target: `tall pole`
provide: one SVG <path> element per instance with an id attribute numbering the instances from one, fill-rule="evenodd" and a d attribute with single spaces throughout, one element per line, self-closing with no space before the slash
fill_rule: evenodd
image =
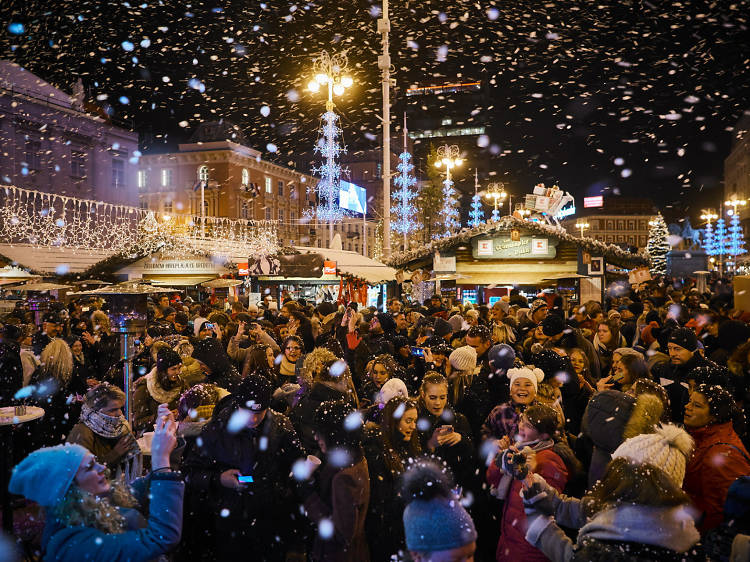
<path id="1" fill-rule="evenodd" d="M 383 164 L 382 168 L 383 182 L 383 189 L 384 243 L 383 253 L 385 257 L 389 257 L 391 252 L 390 203 L 390 126 L 390 103 L 389 98 L 390 76 L 389 34 L 390 28 L 390 22 L 388 14 L 388 0 L 382 0 L 382 16 L 378 21 L 378 31 L 382 36 L 382 43 L 383 53 L 378 59 L 378 65 L 382 72 L 383 114 L 382 118 L 383 136 Z"/>
<path id="2" fill-rule="evenodd" d="M 333 142 L 333 124 L 331 123 L 326 129 L 326 154 L 328 181 L 329 189 L 334 181 L 333 173 L 334 155 L 332 152 Z M 328 99 L 326 105 L 326 112 L 332 112 L 334 108 L 333 99 L 333 80 L 328 80 Z M 329 219 L 329 248 L 332 248 L 332 244 L 334 236 L 334 219 L 331 215 Z M 329 199 L 329 208 L 333 209 L 333 201 Z M 331 193 L 330 198 L 334 197 Z"/>
<path id="3" fill-rule="evenodd" d="M 406 112 L 404 112 L 403 135 L 403 151 L 407 153 L 407 131 Z M 404 251 L 408 251 L 408 235 L 405 228 L 404 230 L 403 237 Z M 406 199 L 402 200 L 402 205 L 406 208 Z"/>
<path id="4" fill-rule="evenodd" d="M 201 208 L 201 238 L 205 238 L 205 181 L 201 179 L 200 184 L 201 200 L 200 204 Z"/>

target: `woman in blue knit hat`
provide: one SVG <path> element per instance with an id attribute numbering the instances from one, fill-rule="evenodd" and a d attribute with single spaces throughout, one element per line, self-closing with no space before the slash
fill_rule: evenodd
<path id="1" fill-rule="evenodd" d="M 131 489 L 107 479 L 105 467 L 97 462 L 93 454 L 80 445 L 68 444 L 38 449 L 15 467 L 9 485 L 9 491 L 35 501 L 46 509 L 46 524 L 42 541 L 43 559 L 76 562 L 82 560 L 114 562 L 154 559 L 168 552 L 179 543 L 182 527 L 182 507 L 184 487 L 180 474 L 171 472 L 169 456 L 176 444 L 176 424 L 166 404 L 161 404 L 152 443 L 152 471 L 149 476 L 134 482 Z"/>

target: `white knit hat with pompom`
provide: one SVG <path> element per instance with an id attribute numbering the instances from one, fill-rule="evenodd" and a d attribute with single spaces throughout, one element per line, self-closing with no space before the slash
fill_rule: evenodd
<path id="1" fill-rule="evenodd" d="M 538 383 L 543 381 L 544 377 L 544 372 L 540 369 L 533 366 L 527 366 L 529 367 L 515 368 L 508 369 L 506 376 L 509 378 L 511 387 L 514 380 L 518 378 L 524 378 L 530 380 L 533 384 L 536 390 L 538 390 Z"/>
<path id="2" fill-rule="evenodd" d="M 665 424 L 654 427 L 654 433 L 648 433 L 635 436 L 626 440 L 614 451 L 612 458 L 626 458 L 634 462 L 642 464 L 650 464 L 661 469 L 681 488 L 683 483 L 687 460 L 690 456 L 694 445 L 693 440 L 685 430 L 673 424 Z"/>

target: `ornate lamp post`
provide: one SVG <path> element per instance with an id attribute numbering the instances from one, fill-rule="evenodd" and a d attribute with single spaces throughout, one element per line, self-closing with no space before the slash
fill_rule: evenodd
<path id="1" fill-rule="evenodd" d="M 353 80 L 347 73 L 348 60 L 344 53 L 338 53 L 331 56 L 324 50 L 314 61 L 314 79 L 308 83 L 308 89 L 312 92 L 318 92 L 321 87 L 327 87 L 328 98 L 326 104 L 326 111 L 323 115 L 324 124 L 321 129 L 322 137 L 318 142 L 315 148 L 325 159 L 325 163 L 315 168 L 314 172 L 320 174 L 321 180 L 317 187 L 319 199 L 316 209 L 317 220 L 329 222 L 329 246 L 333 238 L 334 223 L 340 221 L 343 215 L 338 203 L 340 184 L 341 165 L 337 163 L 338 154 L 346 151 L 340 145 L 337 139 L 342 131 L 337 124 L 339 117 L 334 111 L 333 97 L 342 95 L 348 87 L 352 86 Z"/>
<path id="2" fill-rule="evenodd" d="M 584 220 L 578 220 L 575 224 L 576 228 L 580 229 L 581 233 L 581 238 L 583 238 L 584 230 L 588 229 L 591 226 Z"/>
<path id="3" fill-rule="evenodd" d="M 505 190 L 503 182 L 489 184 L 485 197 L 493 201 L 494 208 L 492 214 L 491 219 L 495 221 L 499 220 L 498 200 L 501 207 L 508 194 Z"/>
<path id="4" fill-rule="evenodd" d="M 458 203 L 455 191 L 451 177 L 451 171 L 453 168 L 461 165 L 463 161 L 460 157 L 459 147 L 456 145 L 446 145 L 439 146 L 437 152 L 438 158 L 434 165 L 439 168 L 445 168 L 446 178 L 443 183 L 444 204 L 441 213 L 443 215 L 446 231 L 445 235 L 448 236 L 452 234 L 460 228 L 459 212 L 457 207 Z"/>

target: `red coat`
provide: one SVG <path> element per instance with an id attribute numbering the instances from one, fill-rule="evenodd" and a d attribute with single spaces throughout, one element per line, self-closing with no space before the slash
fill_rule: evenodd
<path id="1" fill-rule="evenodd" d="M 695 505 L 704 515 L 704 519 L 698 528 L 701 534 L 718 526 L 723 520 L 724 506 L 729 487 L 739 476 L 750 475 L 750 457 L 732 426 L 731 422 L 710 425 L 697 429 L 687 429 L 695 441 L 695 449 L 687 465 L 683 488 Z"/>
<path id="2" fill-rule="evenodd" d="M 520 560 L 524 562 L 549 562 L 548 558 L 539 550 L 527 542 L 525 538 L 526 528 L 526 518 L 520 493 L 522 485 L 521 481 L 514 480 L 511 486 L 504 504 L 501 526 L 501 533 L 496 552 L 496 561 L 501 562 L 516 562 Z M 569 475 L 566 467 L 560 456 L 551 449 L 545 449 L 536 453 L 536 460 L 537 464 L 535 472 L 543 477 L 550 486 L 561 492 L 566 485 Z M 487 471 L 487 482 L 495 485 L 499 482 L 502 472 L 495 464 L 491 463 Z"/>

